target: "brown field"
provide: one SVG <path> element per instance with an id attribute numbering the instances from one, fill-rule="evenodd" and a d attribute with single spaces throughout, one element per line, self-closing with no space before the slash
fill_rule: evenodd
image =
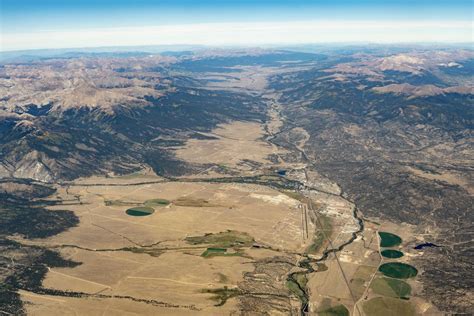
<path id="1" fill-rule="evenodd" d="M 261 124 L 250 122 L 242 122 L 236 121 L 231 123 L 219 126 L 208 135 L 219 138 L 208 140 L 191 139 L 187 141 L 185 146 L 178 148 L 175 152 L 177 157 L 190 163 L 205 164 L 215 164 L 227 168 L 236 169 L 242 172 L 250 172 L 255 168 L 246 164 L 247 160 L 261 165 L 259 173 L 263 169 L 276 166 L 272 162 L 268 160 L 268 155 L 285 153 L 285 151 L 261 139 L 264 135 L 264 131 Z"/>
<path id="2" fill-rule="evenodd" d="M 331 301 L 331 305 L 344 304 L 351 313 L 351 315 L 358 315 L 357 310 L 354 306 L 357 301 L 362 298 L 377 268 L 379 258 L 377 241 L 374 237 L 374 231 L 369 230 L 365 230 L 364 235 L 365 243 L 360 237 L 338 254 L 338 261 L 332 254 L 325 263 L 328 268 L 326 271 L 318 272 L 313 275 L 308 284 L 312 294 L 311 298 L 311 302 L 316 310 Z"/>
<path id="3" fill-rule="evenodd" d="M 22 292 L 24 301 L 36 303 L 28 306 L 28 311 L 35 315 L 74 314 L 126 315 L 131 311 L 147 314 L 163 313 L 168 314 L 187 312 L 200 314 L 229 313 L 235 309 L 236 299 L 231 297 L 223 306 L 215 307 L 214 295 L 204 291 L 224 287 L 233 288 L 243 281 L 243 274 L 254 270 L 254 261 L 287 253 L 302 252 L 309 244 L 309 239 L 302 239 L 301 212 L 298 208 L 299 202 L 278 191 L 263 186 L 246 184 L 221 184 L 170 182 L 129 186 L 129 179 L 115 178 L 108 181 L 124 186 L 85 186 L 80 184 L 59 188 L 57 196 L 66 200 L 78 196 L 83 204 L 68 206 L 80 217 L 80 225 L 48 239 L 39 239 L 32 242 L 58 249 L 64 257 L 82 263 L 74 268 L 53 268 L 48 272 L 43 284 L 45 288 L 104 295 L 108 297 L 57 298 Z M 201 255 L 208 245 L 188 243 L 186 237 L 223 232 L 228 230 L 247 233 L 258 243 L 274 250 L 244 246 L 238 251 L 244 255 L 202 257 Z M 158 198 L 171 201 L 170 205 L 157 207 L 152 215 L 141 217 L 128 216 L 125 211 L 129 206 L 113 203 L 106 205 L 105 201 L 123 201 L 139 203 Z M 127 297 L 153 301 L 155 305 L 114 296 Z M 172 304 L 173 308 L 161 306 L 157 302 Z"/>
<path id="4" fill-rule="evenodd" d="M 79 179 L 65 186 L 60 186 L 54 199 L 81 202 L 66 206 L 81 219 L 78 226 L 51 238 L 20 242 L 38 244 L 58 250 L 65 258 L 83 263 L 75 268 L 51 268 L 42 283 L 45 288 L 69 292 L 84 293 L 78 297 L 58 297 L 22 292 L 22 299 L 33 304 L 27 304 L 28 312 L 35 315 L 118 315 L 141 314 L 147 315 L 166 314 L 230 314 L 239 310 L 239 300 L 233 293 L 240 293 L 240 286 L 247 291 L 261 291 L 260 269 L 268 269 L 266 262 L 278 257 L 296 263 L 299 254 L 310 246 L 316 226 L 309 221 L 309 238 L 304 238 L 301 216 L 300 202 L 283 193 L 265 186 L 248 184 L 228 183 L 217 184 L 202 182 L 170 182 L 157 176 L 147 167 L 143 171 L 125 176 L 94 177 Z M 275 167 L 267 156 L 284 152 L 263 140 L 264 130 L 262 125 L 255 123 L 233 122 L 219 127 L 210 134 L 218 140 L 189 140 L 185 146 L 176 150 L 177 157 L 190 163 L 219 165 L 244 175 Z M 268 282 L 272 287 L 289 295 L 284 283 L 290 266 L 284 269 L 270 268 Z M 154 208 L 154 213 L 148 216 L 129 216 L 125 212 L 130 206 L 148 205 Z M 213 240 L 217 238 L 201 238 L 207 234 L 214 236 L 227 236 L 224 243 L 200 243 L 195 240 Z M 167 200 L 169 205 L 151 205 L 150 200 Z M 219 250 L 219 255 L 202 255 L 210 248 Z M 289 306 L 298 307 L 297 299 L 288 297 Z M 206 178 L 213 175 L 208 172 L 188 176 Z M 250 272 L 256 279 L 243 279 Z M 247 242 L 239 244 L 239 233 Z M 64 205 L 50 208 L 63 209 Z M 253 249 L 252 242 L 260 246 Z"/>

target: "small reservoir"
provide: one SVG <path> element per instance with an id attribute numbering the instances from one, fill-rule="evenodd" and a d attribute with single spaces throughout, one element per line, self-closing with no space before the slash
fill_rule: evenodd
<path id="1" fill-rule="evenodd" d="M 415 248 L 413 249 L 420 250 L 427 247 L 441 247 L 433 243 L 429 242 L 427 243 L 423 243 L 418 245 L 414 247 Z"/>

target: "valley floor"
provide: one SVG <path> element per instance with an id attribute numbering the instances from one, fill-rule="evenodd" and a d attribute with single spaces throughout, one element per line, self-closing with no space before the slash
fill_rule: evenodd
<path id="1" fill-rule="evenodd" d="M 301 312 L 320 313 L 334 309 L 353 315 L 377 315 L 369 308 L 377 298 L 384 298 L 384 304 L 377 303 L 375 309 L 400 305 L 408 314 L 423 313 L 434 315 L 435 309 L 416 295 L 421 286 L 415 279 L 410 281 L 412 297 L 409 302 L 379 295 L 372 290 L 373 281 L 382 278 L 378 268 L 384 261 L 380 255 L 378 231 L 389 230 L 403 237 L 404 242 L 413 238 L 413 228 L 406 226 L 397 226 L 387 222 L 364 221 L 363 216 L 353 203 L 344 198 L 339 187 L 317 173 L 297 150 L 271 143 L 272 135 L 279 132 L 278 109 L 270 106 L 272 120 L 266 124 L 235 122 L 220 126 L 211 133 L 213 140 L 192 140 L 176 150 L 177 158 L 194 163 L 211 163 L 210 167 L 198 173 L 173 179 L 160 177 L 147 170 L 126 176 L 82 178 L 59 186 L 56 194 L 50 198 L 64 202 L 49 209 L 53 212 L 66 206 L 79 218 L 79 225 L 52 237 L 30 240 L 15 238 L 15 242 L 30 246 L 38 246 L 57 251 L 67 260 L 82 263 L 73 268 L 49 268 L 40 288 L 19 291 L 28 313 L 34 315 L 126 315 L 130 313 L 151 314 L 222 314 L 245 313 L 296 314 Z M 125 211 L 135 207 L 150 207 L 153 213 L 147 216 L 130 216 Z M 408 252 L 402 261 L 409 262 L 411 256 Z"/>

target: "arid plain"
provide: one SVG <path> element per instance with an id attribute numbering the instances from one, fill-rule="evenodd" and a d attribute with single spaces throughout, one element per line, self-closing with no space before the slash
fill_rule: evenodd
<path id="1" fill-rule="evenodd" d="M 363 232 L 354 217 L 354 204 L 341 197 L 339 187 L 313 171 L 307 171 L 304 162 L 289 162 L 284 159 L 291 151 L 266 141 L 265 126 L 257 123 L 232 122 L 221 126 L 205 135 L 213 139 L 191 140 L 174 151 L 181 160 L 197 164 L 212 163 L 211 167 L 192 175 L 171 180 L 158 176 L 148 169 L 125 176 L 93 177 L 83 178 L 61 185 L 51 199 L 63 201 L 62 205 L 51 207 L 50 211 L 68 206 L 79 218 L 79 225 L 51 238 L 32 240 L 15 239 L 21 243 L 56 249 L 65 258 L 82 264 L 73 268 L 50 268 L 43 282 L 44 288 L 77 294 L 70 297 L 58 297 L 21 291 L 22 299 L 33 304 L 27 304 L 28 313 L 39 315 L 73 315 L 86 313 L 90 315 L 165 314 L 234 314 L 245 308 L 258 314 L 270 310 L 272 314 L 298 313 L 302 299 L 314 312 L 341 306 L 357 315 L 364 315 L 363 302 L 374 296 L 369 287 L 375 278 L 381 278 L 377 270 L 382 262 L 377 232 L 384 229 L 392 229 L 402 236 L 413 236 L 409 228 L 397 227 L 388 223 L 366 223 Z M 292 273 L 304 275 L 307 293 L 301 293 L 289 283 L 288 278 Z M 288 189 L 278 185 L 282 179 L 277 170 L 285 170 L 286 178 L 306 184 L 305 188 Z M 153 214 L 145 216 L 130 216 L 126 210 L 141 206 L 152 206 Z M 434 313 L 433 306 L 425 302 L 420 312 Z M 298 264 L 309 257 L 310 273 Z M 399 307 L 415 315 L 415 305 L 407 305 Z M 260 184 L 241 181 L 246 178 L 259 177 Z M 306 133 L 301 128 L 292 132 L 299 133 L 304 141 Z M 269 126 L 279 126 L 279 122 L 269 121 Z M 332 252 L 343 245 L 343 251 Z M 278 269 L 274 268 L 281 262 L 285 263 Z"/>

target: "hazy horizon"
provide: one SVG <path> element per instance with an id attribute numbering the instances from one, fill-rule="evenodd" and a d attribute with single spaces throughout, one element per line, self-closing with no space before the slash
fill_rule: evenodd
<path id="1" fill-rule="evenodd" d="M 187 0 L 154 2 L 147 0 L 142 0 L 131 3 L 124 1 L 95 1 L 85 0 L 69 3 L 53 0 L 39 2 L 6 0 L 1 3 L 1 38 L 0 51 L 67 48 L 167 45 L 244 46 L 312 44 L 317 43 L 432 43 L 473 43 L 472 2 L 463 0 L 449 1 L 419 1 L 415 3 L 405 0 L 380 3 L 372 0 L 355 1 L 341 0 L 329 2 L 321 1 L 228 1 L 224 3 L 212 0 L 202 1 L 198 4 Z"/>

